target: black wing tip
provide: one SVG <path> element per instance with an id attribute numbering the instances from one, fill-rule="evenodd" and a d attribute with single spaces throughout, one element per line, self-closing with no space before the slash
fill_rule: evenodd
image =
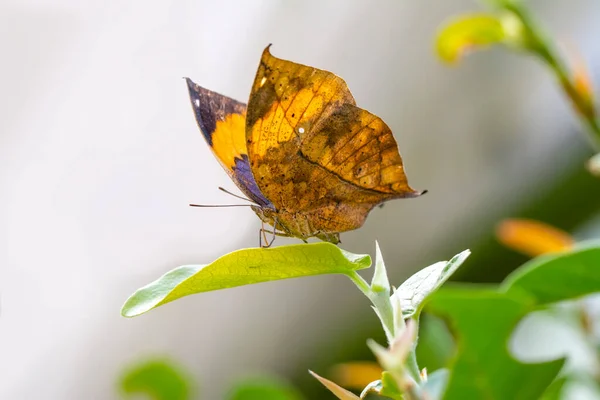
<path id="1" fill-rule="evenodd" d="M 189 90 L 191 91 L 196 90 L 199 86 L 188 77 L 183 77 L 184 81 L 185 80 Z"/>
<path id="2" fill-rule="evenodd" d="M 208 99 L 208 91 L 195 83 L 189 77 L 183 77 L 186 81 L 190 100 L 197 124 L 201 132 L 210 146 L 212 146 L 212 136 L 216 127 L 216 118 L 214 110 L 210 110 Z"/>
<path id="3" fill-rule="evenodd" d="M 269 43 L 265 48 L 263 51 L 262 57 L 260 58 L 267 56 L 273 57 L 270 50 L 273 44 L 271 43 Z"/>
<path id="4" fill-rule="evenodd" d="M 419 197 L 429 192 L 427 191 L 429 190 L 424 190 L 420 191 L 412 190 L 412 191 L 407 193 L 403 196 L 401 197 L 406 198 L 414 198 Z"/>

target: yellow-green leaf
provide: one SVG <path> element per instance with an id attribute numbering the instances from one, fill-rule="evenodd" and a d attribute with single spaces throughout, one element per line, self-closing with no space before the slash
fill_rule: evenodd
<path id="1" fill-rule="evenodd" d="M 254 248 L 238 250 L 223 256 L 208 265 L 185 265 L 172 270 L 157 280 L 138 290 L 126 301 L 120 312 L 126 317 L 133 317 L 180 298 L 192 294 L 276 280 L 324 274 L 348 274 L 356 270 L 367 268 L 371 265 L 371 256 L 353 254 L 345 251 L 330 243 L 322 243 L 290 245 L 266 249 L 262 248 Z"/>
<path id="2" fill-rule="evenodd" d="M 466 53 L 471 50 L 485 48 L 491 45 L 502 42 L 505 36 L 503 25 L 499 19 L 492 15 L 484 14 L 471 14 L 456 18 L 445 24 L 439 32 L 437 36 L 436 43 L 437 54 L 444 62 L 453 63 L 457 61 Z"/>

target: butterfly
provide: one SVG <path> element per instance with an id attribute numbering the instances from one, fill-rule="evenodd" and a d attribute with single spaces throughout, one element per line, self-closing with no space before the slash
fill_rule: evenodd
<path id="1" fill-rule="evenodd" d="M 269 232 L 264 229 L 264 223 L 273 226 L 272 235 L 300 238 L 304 240 L 313 237 L 336 244 L 340 242 L 338 234 L 361 227 L 371 209 L 387 200 L 416 197 L 426 192 L 413 190 L 408 184 L 398 147 L 390 129 L 378 116 L 358 107 L 344 80 L 333 73 L 271 56 L 269 45 L 263 52 L 247 105 L 202 87 L 186 78 L 191 102 L 198 126 L 214 154 L 239 189 L 254 203 L 251 207 L 263 223 L 262 233 Z"/>

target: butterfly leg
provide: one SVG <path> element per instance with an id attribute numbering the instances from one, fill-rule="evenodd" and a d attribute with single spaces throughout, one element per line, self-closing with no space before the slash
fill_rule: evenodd
<path id="1" fill-rule="evenodd" d="M 273 230 L 269 230 L 264 228 L 264 222 L 259 232 L 260 247 L 264 248 L 268 248 L 272 245 L 275 240 L 276 236 L 285 237 L 291 237 L 293 236 L 284 231 L 277 231 L 277 220 L 275 220 Z M 270 242 L 267 239 L 266 234 L 271 234 L 272 238 Z M 266 244 L 267 245 L 263 245 L 262 242 L 263 238 Z M 303 239 L 305 242 L 307 241 Z"/>
<path id="2" fill-rule="evenodd" d="M 273 225 L 272 237 L 271 242 L 266 246 L 269 247 L 274 243 L 276 236 L 277 224 L 277 220 L 275 217 Z"/>
<path id="3" fill-rule="evenodd" d="M 285 237 L 293 237 L 293 236 L 285 232 L 281 231 L 275 231 L 267 229 L 260 229 L 262 235 L 263 231 L 265 233 L 276 236 Z"/>
<path id="4" fill-rule="evenodd" d="M 268 242 L 266 235 L 265 225 L 264 222 L 261 222 L 261 228 L 259 231 L 259 247 L 263 248 L 267 248 L 270 247 L 270 243 L 266 246 L 263 245 L 263 239 L 265 243 L 269 243 Z"/>
<path id="5" fill-rule="evenodd" d="M 276 236 L 289 237 L 289 235 L 284 232 L 278 232 L 274 229 L 273 231 L 264 228 L 264 223 L 263 223 L 261 228 L 259 231 L 259 247 L 264 248 L 268 248 L 272 245 L 274 241 Z M 269 241 L 266 235 L 271 233 L 272 237 L 271 241 Z M 263 243 L 264 240 L 264 245 Z"/>
<path id="6" fill-rule="evenodd" d="M 267 230 L 263 228 L 262 227 L 259 231 L 259 246 L 262 248 L 270 248 L 273 243 L 275 239 L 275 235 L 279 234 L 278 233 L 273 231 Z M 266 234 L 268 233 L 273 235 L 273 236 L 270 242 L 268 240 Z M 264 243 L 263 245 L 263 241 L 264 239 Z"/>

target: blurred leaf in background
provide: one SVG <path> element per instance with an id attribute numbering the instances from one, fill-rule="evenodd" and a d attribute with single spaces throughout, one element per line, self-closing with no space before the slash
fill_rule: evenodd
<path id="1" fill-rule="evenodd" d="M 600 244 L 596 241 L 579 244 L 575 250 L 557 254 L 551 254 L 538 257 L 525 264 L 506 279 L 500 287 L 509 294 L 526 293 L 530 302 L 535 301 L 535 305 L 546 305 L 561 301 L 576 299 L 600 291 Z"/>
<path id="2" fill-rule="evenodd" d="M 361 390 L 373 381 L 380 379 L 383 370 L 375 361 L 354 361 L 333 366 L 330 371 L 333 381 L 346 388 L 357 390 Z"/>
<path id="3" fill-rule="evenodd" d="M 152 400 L 184 400 L 201 399 L 194 387 L 190 374 L 171 360 L 164 358 L 158 358 L 137 362 L 124 372 L 119 385 L 126 398 L 139 398 L 140 395 Z M 303 400 L 304 398 L 298 390 L 285 381 L 274 376 L 262 375 L 249 377 L 235 381 L 224 398 L 228 400 Z"/>
<path id="4" fill-rule="evenodd" d="M 507 343 L 512 331 L 520 319 L 529 311 L 528 306 L 517 297 L 510 296 L 490 289 L 460 288 L 444 289 L 434 294 L 429 305 L 430 310 L 448 320 L 458 337 L 458 347 L 457 354 L 450 367 L 451 371 L 444 398 L 458 399 L 462 398 L 477 399 L 481 398 L 496 399 L 532 399 L 539 398 L 561 369 L 563 364 L 563 360 L 534 364 L 523 364 L 514 359 L 508 352 Z"/>
<path id="5" fill-rule="evenodd" d="M 483 14 L 470 14 L 455 18 L 445 24 L 438 34 L 436 45 L 437 54 L 444 62 L 452 64 L 458 62 L 467 53 L 474 50 L 486 48 L 494 44 L 501 43 L 505 37 L 504 29 L 500 20 L 493 15 Z"/>
<path id="6" fill-rule="evenodd" d="M 515 359 L 508 350 L 508 343 L 517 324 L 531 312 L 559 302 L 573 300 L 600 291 L 600 244 L 596 241 L 577 244 L 573 249 L 537 257 L 526 263 L 509 276 L 498 289 L 492 286 L 483 288 L 472 285 L 450 288 L 445 288 L 433 294 L 427 309 L 445 319 L 457 337 L 458 346 L 456 353 L 450 364 L 450 374 L 444 398 L 481 398 L 486 396 L 491 399 L 524 399 L 557 396 L 556 392 L 562 392 L 562 386 L 550 386 L 563 366 L 563 359 L 534 363 L 523 363 Z M 581 323 L 583 331 L 590 330 L 587 323 Z M 597 346 L 591 345 L 590 352 L 597 352 Z M 557 357 L 555 353 L 545 360 Z M 549 346 L 550 351 L 557 346 Z"/>
<path id="7" fill-rule="evenodd" d="M 225 398 L 228 400 L 303 400 L 304 398 L 297 389 L 283 380 L 273 377 L 261 376 L 249 377 L 234 383 Z"/>
<path id="8" fill-rule="evenodd" d="M 416 351 L 420 365 L 426 367 L 429 373 L 431 373 L 444 367 L 448 364 L 453 354 L 455 345 L 453 337 L 445 323 L 439 318 L 431 314 L 425 313 L 420 318 L 419 340 Z"/>
<path id="9" fill-rule="evenodd" d="M 120 387 L 123 393 L 128 397 L 136 396 L 143 394 L 154 400 L 188 400 L 192 399 L 192 384 L 187 372 L 170 360 L 165 358 L 158 358 L 136 363 L 127 369 L 123 374 L 120 381 Z"/>
<path id="10" fill-rule="evenodd" d="M 496 234 L 498 241 L 507 247 L 526 255 L 533 257 L 543 254 L 567 250 L 573 247 L 574 241 L 569 234 L 559 229 L 539 221 L 528 219 L 506 219 L 499 224 L 496 230 Z"/>

